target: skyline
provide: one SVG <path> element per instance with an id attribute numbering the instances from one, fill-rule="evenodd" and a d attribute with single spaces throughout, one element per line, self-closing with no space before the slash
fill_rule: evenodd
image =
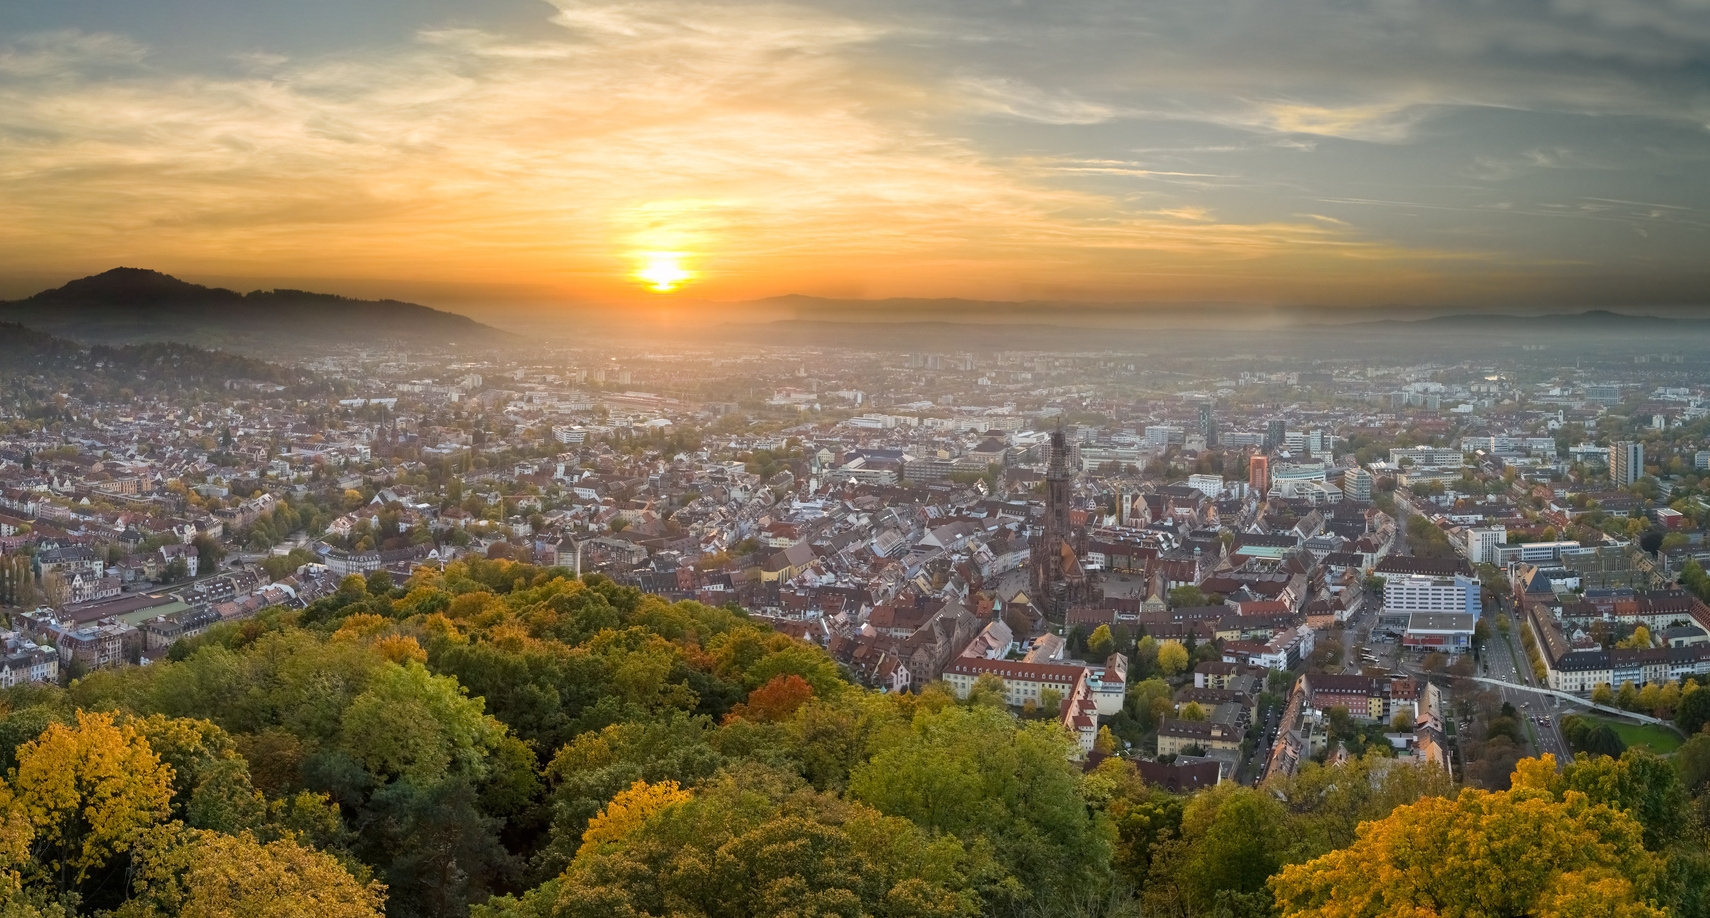
<path id="1" fill-rule="evenodd" d="M 795 293 L 835 298 L 934 297 L 1050 301 L 1564 308 L 1702 305 L 1710 274 L 1699 265 L 1710 228 L 1710 99 L 1701 88 L 1710 53 L 1710 7 L 1700 2 L 1384 3 L 1355 8 L 1322 0 L 1165 5 L 1138 12 L 1119 4 L 506 2 L 471 10 L 452 3 L 367 2 L 251 9 L 213 0 L 178 0 L 143 11 L 88 1 L 0 11 L 0 194 L 12 205 L 0 233 L 0 296 L 18 297 L 123 263 L 242 290 L 276 285 L 406 299 L 463 311 L 551 311 L 565 304 L 677 301 L 703 307 Z"/>

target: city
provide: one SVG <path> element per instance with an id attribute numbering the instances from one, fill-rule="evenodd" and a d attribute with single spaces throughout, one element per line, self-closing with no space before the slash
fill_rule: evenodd
<path id="1" fill-rule="evenodd" d="M 0 918 L 1710 918 L 1710 94 L 1710 0 L 1150 0 L 338 0 L 75 0 L 0 8 Z"/>

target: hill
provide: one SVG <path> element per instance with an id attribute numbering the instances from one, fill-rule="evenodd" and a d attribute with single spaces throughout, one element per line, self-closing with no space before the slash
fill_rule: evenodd
<path id="1" fill-rule="evenodd" d="M 451 344 L 500 342 L 512 336 L 461 315 L 394 300 L 370 301 L 296 290 L 254 291 L 246 294 L 227 289 L 197 285 L 149 269 L 117 268 L 18 300 L 0 302 L 0 319 L 86 343 L 169 341 L 242 349 L 297 343 L 375 343 L 400 340 Z"/>
<path id="2" fill-rule="evenodd" d="M 115 346 L 100 344 L 88 346 L 13 323 L 0 322 L 0 374 L 0 400 L 27 394 L 30 387 L 14 385 L 24 379 L 48 385 L 50 391 L 65 391 L 81 396 L 93 394 L 104 398 L 119 390 L 162 393 L 191 388 L 224 388 L 234 383 L 279 385 L 298 393 L 326 391 L 326 384 L 302 371 L 242 355 L 173 342 L 148 342 Z M 23 397 L 24 404 L 40 398 Z"/>

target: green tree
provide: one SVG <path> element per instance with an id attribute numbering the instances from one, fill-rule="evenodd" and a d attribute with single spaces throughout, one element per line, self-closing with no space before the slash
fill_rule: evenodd
<path id="1" fill-rule="evenodd" d="M 1701 689 L 1684 694 L 1675 715 L 1676 726 L 1689 735 L 1701 732 L 1706 724 L 1710 724 L 1710 690 Z"/>
<path id="2" fill-rule="evenodd" d="M 402 666 L 390 663 L 379 669 L 368 689 L 355 698 L 343 716 L 342 746 L 374 775 L 405 780 L 421 785 L 433 783 L 453 773 L 477 779 L 486 775 L 486 754 L 497 745 L 504 727 L 484 715 L 482 699 L 467 697 L 455 679 L 434 675 L 414 660 Z"/>
<path id="3" fill-rule="evenodd" d="M 1284 809 L 1274 796 L 1264 791 L 1227 783 L 1195 796 L 1184 809 L 1180 837 L 1161 861 L 1154 864 L 1154 877 L 1164 868 L 1164 879 L 1173 884 L 1196 913 L 1208 914 L 1220 911 L 1256 915 L 1265 914 L 1269 897 L 1265 883 L 1283 862 L 1289 842 Z"/>
<path id="4" fill-rule="evenodd" d="M 1077 768 L 1072 765 L 1070 742 L 1055 723 L 1018 723 L 1001 710 L 951 707 L 915 715 L 911 729 L 880 749 L 850 777 L 850 796 L 888 815 L 906 818 L 924 829 L 949 833 L 969 844 L 988 844 L 1000 863 L 1007 865 L 1021 883 L 1016 895 L 1034 898 L 1042 907 L 1073 897 L 1078 890 L 1102 881 L 1109 866 L 1109 840 L 1102 825 L 1086 805 Z"/>
<path id="5" fill-rule="evenodd" d="M 1167 598 L 1170 608 L 1197 607 L 1209 605 L 1209 598 L 1196 586 L 1190 584 L 1176 587 L 1171 589 Z"/>
<path id="6" fill-rule="evenodd" d="M 642 824 L 579 854 L 563 875 L 518 899 L 501 899 L 476 912 L 476 918 L 547 916 L 554 918 L 604 918 L 611 915 L 692 914 L 715 918 L 781 918 L 798 915 L 916 915 L 955 918 L 983 914 L 981 892 L 997 893 L 997 868 L 987 855 L 949 835 L 931 835 L 906 820 L 802 787 L 798 779 L 749 764 L 684 800 L 675 800 L 644 815 Z"/>

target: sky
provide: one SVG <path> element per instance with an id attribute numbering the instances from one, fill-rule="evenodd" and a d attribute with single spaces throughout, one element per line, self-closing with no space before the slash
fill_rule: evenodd
<path id="1" fill-rule="evenodd" d="M 930 297 L 1149 304 L 1455 305 L 1481 308 L 1695 306 L 1710 300 L 1710 0 L 720 0 L 61 0 L 0 4 L 0 295 L 21 295 L 117 265 L 154 268 L 195 281 L 242 288 L 288 286 L 468 307 L 679 300 L 716 313 L 718 304 L 794 293 L 837 298 Z"/>

